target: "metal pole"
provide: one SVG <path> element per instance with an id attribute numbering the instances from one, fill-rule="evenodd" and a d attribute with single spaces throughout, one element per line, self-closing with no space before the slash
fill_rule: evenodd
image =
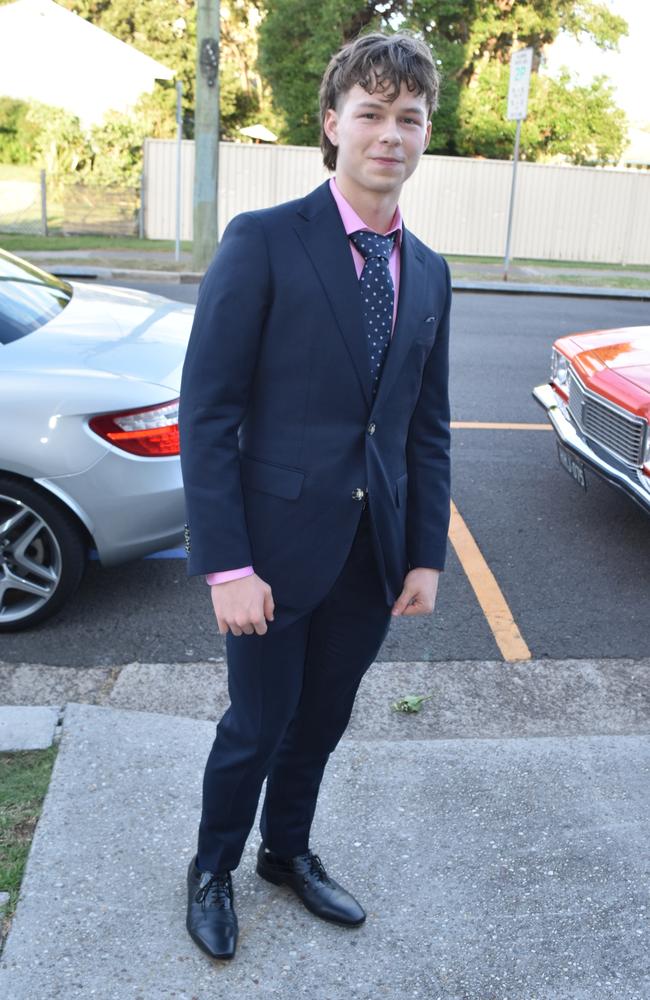
<path id="1" fill-rule="evenodd" d="M 193 205 L 193 266 L 196 271 L 205 270 L 215 252 L 218 239 L 218 163 L 219 141 L 219 26 L 220 6 L 218 0 L 197 0 L 197 61 L 195 99 L 195 163 Z"/>
<path id="2" fill-rule="evenodd" d="M 180 261 L 181 207 L 181 164 L 182 142 L 182 113 L 181 100 L 183 87 L 181 81 L 177 81 L 176 85 L 177 95 L 176 122 L 177 120 L 177 145 L 176 168 L 176 234 L 175 257 L 176 262 Z"/>
<path id="3" fill-rule="evenodd" d="M 47 194 L 46 171 L 41 168 L 40 175 L 41 203 L 41 232 L 43 236 L 48 236 L 47 211 Z"/>
<path id="4" fill-rule="evenodd" d="M 508 272 L 510 252 L 511 235 L 516 183 L 516 178 L 519 150 L 521 123 L 521 119 L 517 119 L 517 125 L 516 130 L 512 180 L 508 221 L 503 281 L 508 281 Z"/>
<path id="5" fill-rule="evenodd" d="M 144 239 L 144 222 L 145 200 L 145 174 L 143 169 L 140 176 L 140 195 L 138 219 L 138 234 L 140 239 Z"/>

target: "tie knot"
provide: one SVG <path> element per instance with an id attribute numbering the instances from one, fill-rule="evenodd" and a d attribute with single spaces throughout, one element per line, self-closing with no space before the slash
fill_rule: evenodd
<path id="1" fill-rule="evenodd" d="M 349 238 L 357 249 L 362 255 L 366 261 L 373 258 L 381 259 L 388 261 L 393 248 L 397 231 L 387 235 L 383 235 L 367 230 L 360 230 L 349 234 Z"/>

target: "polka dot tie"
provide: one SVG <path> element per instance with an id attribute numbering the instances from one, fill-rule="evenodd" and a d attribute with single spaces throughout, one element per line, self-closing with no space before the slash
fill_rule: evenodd
<path id="1" fill-rule="evenodd" d="M 389 260 L 397 233 L 382 235 L 369 231 L 361 230 L 349 234 L 349 238 L 364 258 L 365 262 L 359 280 L 362 299 L 362 309 L 368 342 L 373 398 L 377 391 L 382 369 L 390 342 L 392 328 L 394 304 L 394 287 L 389 268 Z"/>

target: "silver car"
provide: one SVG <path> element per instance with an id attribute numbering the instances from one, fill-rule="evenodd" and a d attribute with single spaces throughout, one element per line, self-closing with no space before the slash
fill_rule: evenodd
<path id="1" fill-rule="evenodd" d="M 114 565 L 179 545 L 183 537 L 184 510 L 177 423 L 181 370 L 195 309 L 142 291 L 63 281 L 0 249 L 0 632 L 27 628 L 57 612 L 79 584 L 89 554 L 94 550 L 101 565 Z"/>

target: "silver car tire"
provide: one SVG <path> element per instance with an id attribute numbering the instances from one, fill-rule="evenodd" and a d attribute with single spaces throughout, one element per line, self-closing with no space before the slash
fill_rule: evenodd
<path id="1" fill-rule="evenodd" d="M 0 633 L 28 629 L 57 613 L 76 590 L 82 578 L 87 559 L 86 544 L 82 528 L 60 504 L 31 483 L 11 476 L 0 475 Z"/>

